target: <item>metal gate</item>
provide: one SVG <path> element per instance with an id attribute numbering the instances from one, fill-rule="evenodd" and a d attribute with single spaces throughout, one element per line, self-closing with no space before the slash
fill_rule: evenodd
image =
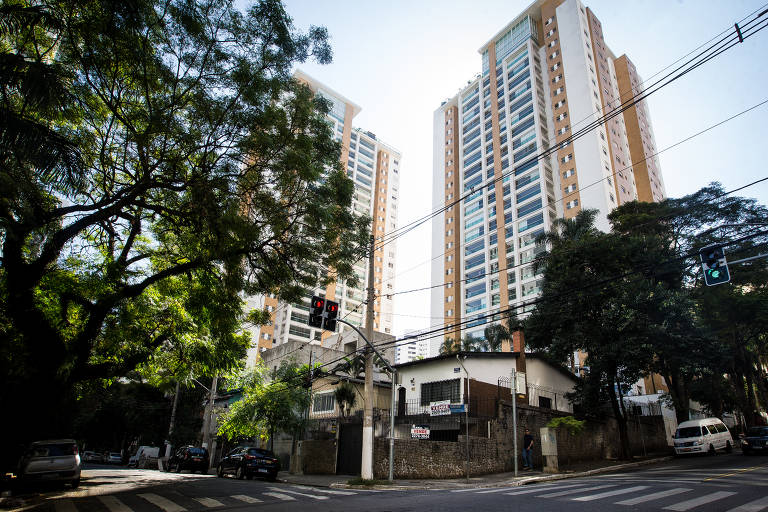
<path id="1" fill-rule="evenodd" d="M 362 423 L 340 423 L 337 463 L 337 474 L 346 475 L 360 475 L 361 471 L 362 435 Z"/>

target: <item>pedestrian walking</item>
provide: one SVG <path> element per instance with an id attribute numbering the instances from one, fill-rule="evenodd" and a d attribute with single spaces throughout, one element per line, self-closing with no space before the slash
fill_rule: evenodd
<path id="1" fill-rule="evenodd" d="M 534 439 L 529 430 L 526 427 L 523 442 L 522 456 L 523 460 L 523 469 L 533 469 L 532 462 L 532 451 L 534 444 Z"/>

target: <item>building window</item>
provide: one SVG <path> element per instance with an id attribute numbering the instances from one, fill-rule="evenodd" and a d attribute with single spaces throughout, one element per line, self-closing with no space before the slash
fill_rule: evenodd
<path id="1" fill-rule="evenodd" d="M 540 408 L 552 409 L 552 402 L 551 398 L 547 397 L 544 397 L 540 396 L 538 400 L 539 404 L 538 404 Z"/>
<path id="2" fill-rule="evenodd" d="M 421 406 L 427 406 L 432 402 L 448 400 L 452 403 L 458 403 L 460 398 L 459 387 L 460 379 L 453 379 L 449 380 L 426 383 L 421 384 Z"/>
<path id="3" fill-rule="evenodd" d="M 313 412 L 333 412 L 335 409 L 335 396 L 333 392 L 329 393 L 317 394 L 314 396 L 313 407 Z"/>

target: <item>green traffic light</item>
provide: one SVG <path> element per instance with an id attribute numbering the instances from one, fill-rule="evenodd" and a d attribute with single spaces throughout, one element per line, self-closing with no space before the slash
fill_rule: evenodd
<path id="1" fill-rule="evenodd" d="M 720 271 L 718 270 L 710 270 L 710 276 L 715 279 L 718 279 L 720 276 Z"/>

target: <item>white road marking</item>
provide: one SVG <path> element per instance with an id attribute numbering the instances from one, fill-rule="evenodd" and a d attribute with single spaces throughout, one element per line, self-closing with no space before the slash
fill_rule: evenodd
<path id="1" fill-rule="evenodd" d="M 693 499 L 685 501 L 665 507 L 664 510 L 671 510 L 680 512 L 688 510 L 695 507 L 713 502 L 737 494 L 734 492 L 721 491 L 709 494 Z"/>
<path id="2" fill-rule="evenodd" d="M 768 496 L 756 500 L 732 509 L 727 512 L 758 512 L 768 508 Z"/>
<path id="3" fill-rule="evenodd" d="M 646 489 L 649 487 L 647 486 L 636 486 L 627 488 L 604 492 L 596 494 L 574 498 L 572 499 L 575 501 L 590 501 L 603 498 L 617 495 L 630 493 Z"/>
<path id="4" fill-rule="evenodd" d="M 344 496 L 357 494 L 356 492 L 327 489 L 314 488 L 310 487 L 292 486 L 297 489 L 308 490 L 312 490 L 316 492 L 331 494 L 336 495 L 344 495 Z"/>
<path id="5" fill-rule="evenodd" d="M 542 498 L 559 497 L 574 493 L 581 493 L 601 489 L 611 487 L 615 487 L 615 483 L 610 485 L 603 485 L 584 488 L 578 489 L 570 489 L 565 491 L 561 491 L 553 493 L 543 494 L 535 497 Z"/>
<path id="6" fill-rule="evenodd" d="M 280 488 L 270 487 L 271 490 L 276 491 L 281 491 L 287 493 L 308 497 L 319 500 L 326 500 L 330 498 L 327 496 L 313 494 L 303 493 L 286 489 Z"/>
<path id="7" fill-rule="evenodd" d="M 98 500 L 102 502 L 111 512 L 132 512 L 132 509 L 126 505 L 117 498 L 113 496 L 98 496 Z"/>
<path id="8" fill-rule="evenodd" d="M 57 500 L 54 507 L 56 512 L 77 512 L 77 509 L 73 501 L 69 500 Z"/>
<path id="9" fill-rule="evenodd" d="M 530 494 L 536 492 L 542 492 L 551 491 L 553 486 L 549 485 L 547 489 L 543 489 L 541 486 L 537 485 L 533 487 L 535 488 L 523 489 L 519 491 L 505 492 L 506 496 L 514 496 L 518 494 Z M 570 485 L 562 485 L 556 487 L 559 489 L 564 489 L 567 487 L 583 487 L 585 484 L 574 484 Z M 574 491 L 578 491 L 578 489 L 573 489 Z"/>
<path id="10" fill-rule="evenodd" d="M 183 512 L 187 510 L 187 509 L 183 507 L 164 497 L 151 493 L 146 493 L 144 494 L 138 494 L 138 496 L 162 509 L 166 512 Z"/>
<path id="11" fill-rule="evenodd" d="M 277 498 L 284 501 L 295 501 L 295 498 L 291 496 L 285 494 L 274 492 L 266 492 L 262 494 L 269 496 Z"/>
<path id="12" fill-rule="evenodd" d="M 526 494 L 538 492 L 545 492 L 554 488 L 561 489 L 584 486 L 586 484 L 574 484 L 558 486 L 555 484 L 547 484 L 546 486 L 534 485 L 521 490 L 517 490 L 505 493 L 507 495 L 513 495 Z M 509 488 L 504 489 L 509 491 Z"/>
<path id="13" fill-rule="evenodd" d="M 211 498 L 204 497 L 200 498 L 192 498 L 198 502 L 205 507 L 210 508 L 222 507 L 225 505 L 218 500 Z"/>
<path id="14" fill-rule="evenodd" d="M 263 501 L 260 499 L 245 495 L 232 495 L 231 498 L 248 503 L 259 503 Z"/>
<path id="15" fill-rule="evenodd" d="M 614 503 L 620 505 L 633 505 L 666 497 L 690 491 L 692 489 L 682 488 L 676 488 L 649 494 L 635 498 L 630 499 Z"/>

